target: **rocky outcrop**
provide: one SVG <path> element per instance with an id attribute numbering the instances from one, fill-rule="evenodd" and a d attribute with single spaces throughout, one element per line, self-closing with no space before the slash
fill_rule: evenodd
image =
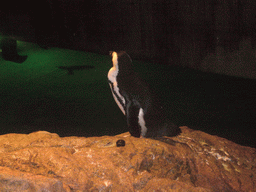
<path id="1" fill-rule="evenodd" d="M 128 133 L 115 136 L 92 137 L 88 138 L 80 137 L 67 137 L 61 138 L 56 134 L 42 131 L 29 134 L 9 134 L 0 136 L 0 189 L 4 191 L 116 191 L 214 191 L 256 191 L 256 149 L 238 145 L 225 139 L 214 136 L 198 131 L 192 130 L 186 127 L 181 127 L 182 132 L 179 136 L 171 138 L 165 138 L 158 140 L 131 137 Z M 120 147 L 116 147 L 116 141 L 121 140 L 126 141 L 121 143 Z"/>
<path id="2" fill-rule="evenodd" d="M 244 39 L 240 42 L 239 46 L 239 50 L 238 50 L 231 52 L 226 51 L 223 47 L 219 46 L 216 47 L 216 54 L 209 54 L 202 62 L 201 68 L 202 70 L 207 72 L 211 72 L 228 75 L 247 78 L 256 79 L 256 64 L 255 49 L 252 48 L 251 41 L 250 39 Z"/>

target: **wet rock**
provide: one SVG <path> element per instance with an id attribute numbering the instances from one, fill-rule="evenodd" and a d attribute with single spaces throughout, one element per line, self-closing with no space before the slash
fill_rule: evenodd
<path id="1" fill-rule="evenodd" d="M 7 191 L 127 191 L 245 191 L 256 191 L 256 149 L 248 147 L 241 146 L 222 138 L 204 133 L 200 131 L 195 131 L 185 127 L 181 127 L 182 132 L 179 136 L 171 138 L 164 138 L 157 140 L 132 137 L 127 133 L 115 136 L 92 137 L 88 138 L 82 137 L 67 137 L 61 138 L 56 134 L 42 131 L 29 134 L 8 134 L 0 136 L 0 189 Z M 125 146 L 117 147 L 116 142 L 119 140 L 125 140 Z"/>
<path id="2" fill-rule="evenodd" d="M 17 49 L 17 41 L 14 39 L 10 38 L 6 37 L 8 38 L 3 38 L 0 42 L 0 47 L 2 50 L 2 56 L 4 60 L 9 61 L 15 62 L 18 63 L 22 63 L 26 60 L 28 56 L 22 56 L 18 54 Z"/>

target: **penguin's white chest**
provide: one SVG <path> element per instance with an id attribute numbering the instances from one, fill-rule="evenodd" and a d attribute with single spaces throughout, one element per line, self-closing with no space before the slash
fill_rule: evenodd
<path id="1" fill-rule="evenodd" d="M 138 118 L 138 124 L 140 125 L 141 131 L 141 137 L 145 137 L 145 136 L 147 132 L 147 128 L 145 124 L 146 124 L 145 121 L 144 116 L 144 112 L 142 108 L 140 108 Z"/>
<path id="2" fill-rule="evenodd" d="M 120 92 L 116 78 L 118 74 L 118 68 L 114 67 L 113 67 L 109 70 L 108 77 L 109 83 L 111 91 L 115 101 L 120 109 L 123 113 L 125 116 L 125 110 L 124 105 L 125 107 L 125 101 L 124 97 L 120 94 Z"/>

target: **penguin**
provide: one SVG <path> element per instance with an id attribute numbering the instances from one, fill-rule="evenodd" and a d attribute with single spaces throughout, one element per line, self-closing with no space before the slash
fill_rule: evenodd
<path id="1" fill-rule="evenodd" d="M 168 120 L 165 115 L 163 108 L 160 103 L 156 96 L 149 87 L 147 83 L 140 78 L 140 77 L 133 69 L 132 61 L 129 55 L 124 51 L 117 52 L 110 52 L 112 57 L 112 61 L 113 67 L 109 70 L 108 75 L 108 80 L 113 97 L 122 112 L 126 117 L 128 128 L 131 136 L 145 138 L 149 137 L 154 138 L 166 136 L 175 136 L 179 134 L 180 130 L 178 126 Z"/>

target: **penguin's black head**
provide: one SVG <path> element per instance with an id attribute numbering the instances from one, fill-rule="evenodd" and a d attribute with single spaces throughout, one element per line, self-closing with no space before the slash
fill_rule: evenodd
<path id="1" fill-rule="evenodd" d="M 117 69 L 121 72 L 134 70 L 132 68 L 132 61 L 130 57 L 125 51 L 123 51 L 113 52 L 115 51 L 109 53 L 112 55 L 112 61 L 113 67 L 119 68 Z"/>

